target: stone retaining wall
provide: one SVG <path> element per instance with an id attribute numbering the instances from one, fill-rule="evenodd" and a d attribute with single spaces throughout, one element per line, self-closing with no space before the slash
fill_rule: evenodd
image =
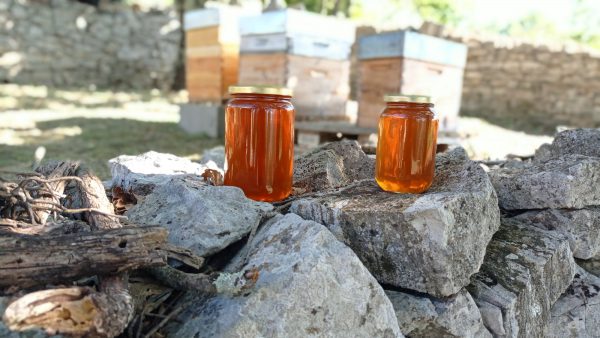
<path id="1" fill-rule="evenodd" d="M 73 1 L 63 0 L 33 1 L 29 0 L 1 0 L 0 5 L 0 82 L 68 87 L 91 86 L 131 89 L 154 88 L 168 89 L 173 82 L 179 51 L 180 32 L 178 19 L 174 12 L 144 12 L 121 8 L 110 8 L 100 9 Z"/>
<path id="2" fill-rule="evenodd" d="M 447 38 L 466 43 L 469 47 L 467 64 L 465 71 L 461 114 L 484 117 L 507 125 L 548 131 L 552 131 L 556 125 L 565 125 L 579 127 L 600 127 L 600 79 L 597 75 L 600 70 L 600 52 L 572 44 L 533 43 L 506 37 L 489 37 L 460 35 L 438 26 L 426 23 L 421 29 L 423 33 Z"/>

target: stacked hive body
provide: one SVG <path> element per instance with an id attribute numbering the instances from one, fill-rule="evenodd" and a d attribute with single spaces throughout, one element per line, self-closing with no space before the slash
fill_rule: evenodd
<path id="1" fill-rule="evenodd" d="M 238 23 L 240 11 L 237 7 L 225 7 L 211 8 L 187 12 L 184 19 L 186 48 L 186 85 L 191 102 L 221 102 L 227 95 L 227 90 L 229 86 L 237 83 L 239 55 L 239 40 Z"/>
<path id="2" fill-rule="evenodd" d="M 358 124 L 363 127 L 377 127 L 379 116 L 384 107 L 383 96 L 389 93 L 422 94 L 431 96 L 436 107 L 436 111 L 440 120 L 440 130 L 454 130 L 460 106 L 463 74 L 466 61 L 467 49 L 465 45 L 409 31 L 398 31 L 365 36 L 360 38 L 358 55 L 359 61 L 359 109 Z"/>
<path id="3" fill-rule="evenodd" d="M 297 118 L 301 120 L 312 119 L 326 119 L 331 120 L 346 119 L 346 104 L 349 94 L 350 51 L 355 38 L 355 29 L 351 22 L 301 11 L 289 9 L 280 11 L 268 12 L 259 16 L 243 18 L 240 22 L 241 36 L 239 82 L 246 85 L 257 84 L 286 86 L 293 89 Z"/>

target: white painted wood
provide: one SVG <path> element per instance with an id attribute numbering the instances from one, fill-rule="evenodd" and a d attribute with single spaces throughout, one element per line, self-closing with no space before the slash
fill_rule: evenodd
<path id="1" fill-rule="evenodd" d="M 257 16 L 260 12 L 245 8 L 245 9 L 236 6 L 218 5 L 220 6 L 189 11 L 184 14 L 184 31 L 204 28 L 208 27 L 219 26 L 219 42 L 224 43 L 239 43 L 240 39 L 240 34 L 239 23 L 241 18 L 248 16 Z"/>
<path id="2" fill-rule="evenodd" d="M 330 59 L 335 60 L 348 60 L 351 53 L 351 43 L 319 37 L 310 36 L 299 34 L 287 37 L 286 33 L 277 33 L 275 34 L 249 35 L 241 37 L 240 53 L 261 53 L 284 52 L 289 54 Z"/>
<path id="3" fill-rule="evenodd" d="M 409 31 L 397 31 L 386 33 L 364 36 L 359 39 L 359 45 L 358 58 L 361 60 L 381 58 L 402 57 L 461 68 L 465 67 L 467 55 L 467 46 L 456 42 Z"/>
<path id="4" fill-rule="evenodd" d="M 342 41 L 349 43 L 353 43 L 355 39 L 355 25 L 351 21 L 293 9 L 284 9 L 284 10 L 268 12 L 255 16 L 251 16 L 245 17 L 240 20 L 240 32 L 242 36 L 251 35 L 285 33 L 289 36 L 299 35 L 310 36 Z"/>

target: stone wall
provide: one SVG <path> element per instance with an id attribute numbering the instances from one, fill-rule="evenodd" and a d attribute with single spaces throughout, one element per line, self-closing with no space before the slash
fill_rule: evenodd
<path id="1" fill-rule="evenodd" d="M 558 124 L 579 127 L 600 127 L 600 79 L 597 75 L 600 70 L 600 52 L 572 44 L 533 43 L 506 37 L 488 37 L 454 33 L 441 27 L 425 23 L 421 29 L 423 33 L 444 37 L 465 43 L 469 46 L 467 65 L 465 71 L 461 113 L 465 115 L 480 116 L 509 126 L 524 127 L 529 130 L 552 131 Z"/>
<path id="2" fill-rule="evenodd" d="M 0 5 L 0 83 L 37 84 L 61 87 L 77 87 L 94 85 L 99 88 L 105 87 L 131 89 L 154 88 L 168 88 L 172 85 L 179 53 L 180 25 L 175 12 L 143 12 L 121 7 L 99 9 L 73 1 L 63 0 L 34 1 L 30 0 L 1 0 Z"/>

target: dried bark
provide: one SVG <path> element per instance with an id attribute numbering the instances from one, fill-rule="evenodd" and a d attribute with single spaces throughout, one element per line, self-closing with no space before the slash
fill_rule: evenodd
<path id="1" fill-rule="evenodd" d="M 193 274 L 195 273 L 188 273 L 166 266 L 168 267 L 158 267 L 147 269 L 153 277 L 171 287 L 178 290 L 183 290 L 209 294 L 215 294 L 217 291 L 217 287 L 214 283 L 216 279 L 217 275 L 213 275 L 213 276 L 201 273 Z"/>
<path id="2" fill-rule="evenodd" d="M 102 214 L 91 212 L 84 212 L 82 218 L 91 226 L 93 230 L 100 229 L 109 229 L 122 227 L 115 216 L 109 216 L 108 214 L 114 215 L 114 208 L 111 202 L 106 195 L 103 184 L 99 178 L 94 175 L 85 166 L 78 166 L 74 173 L 77 177 L 81 178 L 81 182 L 73 182 L 66 188 L 69 196 L 69 200 L 66 206 L 73 209 L 86 208 L 90 208 L 105 212 L 106 214 Z"/>
<path id="3" fill-rule="evenodd" d="M 89 288 L 79 287 L 47 290 L 31 293 L 20 298 L 10 304 L 6 311 L 3 319 L 11 330 L 20 331 L 26 330 L 32 327 L 39 327 L 50 333 L 63 333 L 76 336 L 97 337 L 114 337 L 124 331 L 133 316 L 134 310 L 133 300 L 129 293 L 126 273 L 118 275 L 100 278 L 99 292 Z M 81 179 L 69 183 L 66 189 L 69 198 L 67 206 L 88 209 L 83 214 L 83 219 L 91 226 L 92 230 L 103 230 L 114 229 L 123 227 L 115 216 L 113 206 L 106 196 L 102 182 L 86 168 L 72 162 L 64 162 L 65 166 L 75 168 L 74 174 Z M 89 212 L 90 208 L 97 212 Z"/>
<path id="4" fill-rule="evenodd" d="M 59 162 L 53 161 L 37 168 L 35 171 L 43 175 L 49 180 L 71 175 L 79 165 L 77 162 Z M 68 182 L 63 180 L 59 180 L 52 182 L 46 184 L 49 190 L 58 196 L 62 195 Z M 40 224 L 44 225 L 51 214 L 51 211 L 40 209 L 34 211 L 38 219 Z M 50 202 L 54 202 L 56 199 L 50 196 L 45 196 L 40 199 Z"/>
<path id="5" fill-rule="evenodd" d="M 160 227 L 130 227 L 126 228 L 105 230 L 92 233 L 79 233 L 64 235 L 16 235 L 0 237 L 0 288 L 15 285 L 23 288 L 50 283 L 64 282 L 87 276 L 116 274 L 125 271 L 145 267 L 166 265 L 167 254 L 159 248 L 167 241 L 167 230 Z"/>
<path id="6" fill-rule="evenodd" d="M 121 316 L 128 311 L 128 302 L 122 302 L 123 297 L 131 299 L 128 294 L 122 294 L 120 289 L 106 289 L 102 292 L 98 292 L 91 288 L 85 287 L 72 287 L 39 291 L 27 294 L 12 303 L 7 307 L 3 319 L 4 323 L 12 330 L 21 331 L 37 328 L 43 328 L 49 335 L 61 334 L 79 337 L 116 337 L 122 330 L 116 326 L 110 321 L 122 322 Z"/>

